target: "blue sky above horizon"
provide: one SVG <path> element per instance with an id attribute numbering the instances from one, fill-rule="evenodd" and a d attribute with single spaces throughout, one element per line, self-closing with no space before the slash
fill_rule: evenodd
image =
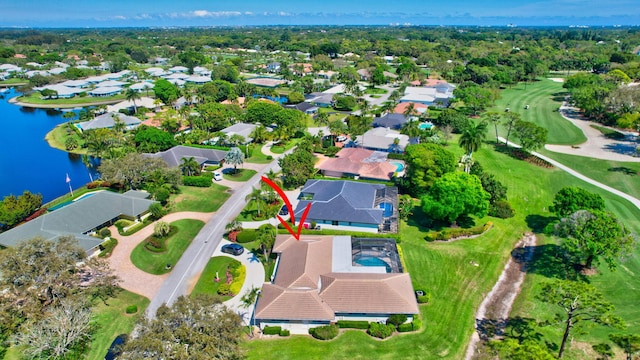
<path id="1" fill-rule="evenodd" d="M 152 1 L 144 0 L 68 0 L 62 1 L 40 0 L 4 0 L 0 5 L 0 27 L 136 27 L 159 26 L 229 26 L 252 25 L 377 25 L 400 24 L 423 25 L 500 25 L 515 24 L 521 26 L 606 25 L 640 25 L 640 7 L 637 0 L 517 0 L 513 1 L 497 0 L 461 0 L 445 2 L 410 0 L 371 0 L 365 1 L 315 0 L 300 1 L 282 0 L 247 0 L 235 2 L 215 0 L 156 0 Z"/>

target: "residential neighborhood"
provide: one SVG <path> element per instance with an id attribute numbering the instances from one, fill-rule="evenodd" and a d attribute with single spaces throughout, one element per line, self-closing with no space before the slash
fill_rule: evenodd
<path id="1" fill-rule="evenodd" d="M 639 58 L 632 51 L 640 37 L 628 28 L 579 29 L 388 26 L 283 26 L 71 29 L 0 29 L 0 112 L 6 117 L 9 151 L 0 156 L 2 165 L 0 213 L 0 306 L 0 355 L 8 359 L 188 359 L 192 358 L 269 359 L 554 359 L 633 358 L 640 343 L 636 312 L 640 197 L 636 179 L 640 173 Z M 577 322 L 590 326 L 588 331 L 573 329 Z"/>

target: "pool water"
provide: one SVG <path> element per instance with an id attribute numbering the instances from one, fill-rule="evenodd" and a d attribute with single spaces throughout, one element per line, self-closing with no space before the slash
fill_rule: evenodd
<path id="1" fill-rule="evenodd" d="M 389 264 L 383 260 L 379 258 L 373 257 L 359 257 L 361 258 L 354 259 L 354 262 L 362 266 L 373 267 L 385 267 L 387 273 L 391 273 L 391 268 Z"/>
<path id="2" fill-rule="evenodd" d="M 403 171 L 404 169 L 404 164 L 400 162 L 390 162 L 392 165 L 396 166 L 396 171 L 399 172 Z"/>
<path id="3" fill-rule="evenodd" d="M 422 123 L 417 127 L 421 130 L 425 130 L 430 129 L 433 127 L 433 124 L 429 123 Z"/>
<path id="4" fill-rule="evenodd" d="M 380 206 L 381 209 L 383 209 L 383 216 L 386 217 L 390 217 L 393 213 L 393 205 L 390 203 L 381 203 Z"/>

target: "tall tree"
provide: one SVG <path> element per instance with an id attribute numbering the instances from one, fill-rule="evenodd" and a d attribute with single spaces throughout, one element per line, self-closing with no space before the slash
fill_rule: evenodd
<path id="1" fill-rule="evenodd" d="M 268 224 L 264 224 L 258 228 L 256 237 L 259 243 L 262 250 L 265 261 L 268 261 L 270 254 L 272 248 L 275 242 L 276 234 L 276 228 L 272 225 Z"/>
<path id="2" fill-rule="evenodd" d="M 604 199 L 599 195 L 588 191 L 582 188 L 575 186 L 571 187 L 565 187 L 558 191 L 555 196 L 552 204 L 549 208 L 550 211 L 555 213 L 560 217 L 566 217 L 574 213 L 579 210 L 604 210 L 605 206 Z"/>
<path id="3" fill-rule="evenodd" d="M 589 322 L 607 326 L 619 326 L 622 322 L 622 320 L 613 315 L 614 307 L 610 302 L 606 301 L 602 294 L 592 285 L 582 282 L 577 282 L 566 280 L 556 280 L 542 285 L 538 297 L 542 302 L 554 305 L 560 308 L 560 313 L 558 316 L 564 324 L 564 330 L 559 352 L 558 357 L 562 358 L 568 338 L 574 327 L 582 323 Z"/>
<path id="4" fill-rule="evenodd" d="M 249 137 L 253 139 L 253 142 L 260 144 L 261 144 L 268 140 L 269 138 L 269 132 L 268 132 L 266 127 L 262 125 L 258 125 L 257 127 L 253 129 L 249 136 Z"/>
<path id="5" fill-rule="evenodd" d="M 522 149 L 528 152 L 535 150 L 541 147 L 545 144 L 547 138 L 548 130 L 535 124 L 534 123 L 520 120 L 517 120 L 514 126 L 515 135 L 519 139 Z"/>
<path id="6" fill-rule="evenodd" d="M 587 269 L 591 269 L 600 257 L 607 262 L 610 269 L 615 269 L 619 258 L 630 253 L 633 248 L 634 239 L 625 226 L 620 223 L 614 214 L 599 210 L 580 210 L 561 220 L 554 229 L 556 235 L 563 238 L 562 247 L 576 263 Z"/>
<path id="7" fill-rule="evenodd" d="M 130 101 L 133 103 L 134 109 L 134 113 L 137 113 L 137 107 L 136 100 L 139 100 L 141 97 L 138 91 L 134 90 L 135 89 L 128 88 L 125 93 L 125 96 L 126 100 Z"/>
<path id="8" fill-rule="evenodd" d="M 243 164 L 245 159 L 244 153 L 237 147 L 232 147 L 229 151 L 225 157 L 225 162 L 229 164 L 234 166 L 234 172 L 237 173 L 237 166 Z"/>
<path id="9" fill-rule="evenodd" d="M 414 196 L 418 196 L 424 193 L 433 183 L 438 178 L 440 178 L 443 174 L 451 172 L 455 170 L 456 162 L 454 154 L 440 146 L 432 143 L 421 143 L 407 146 L 405 150 L 405 160 L 407 165 L 406 178 L 408 183 L 406 187 L 407 192 Z"/>
<path id="10" fill-rule="evenodd" d="M 519 113 L 515 112 L 509 112 L 504 115 L 505 122 L 505 126 L 506 124 L 508 129 L 507 131 L 507 135 L 505 141 L 505 145 L 508 146 L 509 144 L 509 138 L 513 127 L 516 123 L 516 122 L 520 120 L 521 116 Z"/>
<path id="11" fill-rule="evenodd" d="M 636 334 L 610 334 L 609 336 L 610 340 L 623 349 L 626 355 L 627 360 L 633 360 L 633 356 L 640 353 L 640 335 Z"/>
<path id="12" fill-rule="evenodd" d="M 257 215 L 259 219 L 261 216 L 261 205 L 264 205 L 265 200 L 264 202 L 263 192 L 261 188 L 252 188 L 252 190 L 245 198 L 246 201 L 253 201 L 257 209 Z"/>
<path id="13" fill-rule="evenodd" d="M 192 359 L 197 360 L 220 359 L 238 360 L 244 358 L 239 345 L 242 340 L 242 321 L 238 315 L 221 303 L 219 298 L 209 295 L 197 295 L 195 296 L 180 296 L 172 306 L 162 305 L 158 310 L 154 319 L 142 319 L 137 328 L 137 336 L 128 342 L 123 348 L 122 354 L 119 358 L 132 360 L 153 359 Z"/>
<path id="14" fill-rule="evenodd" d="M 459 144 L 466 152 L 469 158 L 471 159 L 474 151 L 476 151 L 481 147 L 482 143 L 486 138 L 487 122 L 480 122 L 476 123 L 470 122 L 468 126 L 463 130 L 460 138 L 459 139 Z M 468 174 L 470 168 L 465 168 L 465 170 Z"/>
<path id="15" fill-rule="evenodd" d="M 493 123 L 495 131 L 496 142 L 496 146 L 498 143 L 498 126 L 500 122 L 501 118 L 501 114 L 497 112 L 487 112 L 485 115 L 485 119 L 489 122 Z"/>
<path id="16" fill-rule="evenodd" d="M 479 217 L 485 216 L 488 212 L 490 195 L 483 189 L 480 181 L 475 175 L 471 175 L 463 172 L 452 172 L 444 174 L 441 178 L 436 179 L 426 194 L 422 199 L 422 207 L 424 212 L 433 219 L 444 220 L 454 224 L 461 215 L 475 215 Z"/>

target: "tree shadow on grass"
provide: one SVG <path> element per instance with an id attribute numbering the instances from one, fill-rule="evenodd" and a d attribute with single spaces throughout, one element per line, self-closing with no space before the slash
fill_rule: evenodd
<path id="1" fill-rule="evenodd" d="M 563 249 L 559 246 L 555 244 L 543 244 L 532 247 L 528 246 L 517 248 L 511 251 L 511 255 L 516 262 L 523 265 L 522 269 L 528 273 L 537 274 L 550 278 L 587 281 L 587 278 L 578 271 L 575 267 L 567 258 Z M 527 264 L 522 263 L 526 253 L 533 250 L 533 256 Z"/>
<path id="2" fill-rule="evenodd" d="M 525 219 L 530 229 L 535 233 L 544 233 L 545 228 L 554 221 L 558 219 L 554 216 L 546 216 L 535 214 L 531 214 L 527 215 Z"/>
<path id="3" fill-rule="evenodd" d="M 636 171 L 630 168 L 626 167 L 612 167 L 608 169 L 608 171 L 613 172 L 619 172 L 624 174 L 627 175 L 633 176 L 638 174 Z"/>
<path id="4" fill-rule="evenodd" d="M 551 99 L 554 101 L 559 102 L 563 102 L 568 94 L 567 92 L 558 92 L 551 94 Z"/>

